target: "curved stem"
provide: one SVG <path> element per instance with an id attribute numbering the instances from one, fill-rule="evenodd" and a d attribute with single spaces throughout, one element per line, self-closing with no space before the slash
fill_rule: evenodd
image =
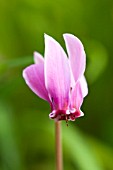
<path id="1" fill-rule="evenodd" d="M 56 170 L 63 170 L 62 155 L 62 149 L 61 134 L 61 123 L 62 122 L 58 121 L 56 122 L 55 123 L 55 128 L 56 142 Z"/>

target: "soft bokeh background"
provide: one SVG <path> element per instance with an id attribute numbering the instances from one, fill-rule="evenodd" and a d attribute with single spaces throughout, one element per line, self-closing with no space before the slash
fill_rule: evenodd
<path id="1" fill-rule="evenodd" d="M 43 35 L 46 33 L 52 36 L 61 43 L 64 48 L 65 47 L 62 34 L 67 32 L 72 33 L 80 38 L 84 44 L 87 55 L 87 69 L 85 73 L 89 86 L 89 94 L 86 98 L 82 107 L 82 109 L 85 113 L 85 117 L 78 119 L 74 122 L 69 122 L 69 126 L 67 127 L 65 122 L 63 122 L 62 134 L 63 136 L 63 144 L 64 170 L 113 170 L 113 0 L 97 0 L 93 1 L 87 0 L 43 0 L 45 1 L 39 0 L 0 0 L 0 170 L 55 170 L 54 131 L 54 121 L 48 120 L 49 109 L 49 105 L 32 93 L 26 85 L 22 77 L 22 71 L 25 67 L 33 62 L 33 52 L 36 50 L 43 54 L 44 52 L 44 40 Z"/>

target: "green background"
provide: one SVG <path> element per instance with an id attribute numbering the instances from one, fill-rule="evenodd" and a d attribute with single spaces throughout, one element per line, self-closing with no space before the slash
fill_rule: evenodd
<path id="1" fill-rule="evenodd" d="M 44 32 L 55 38 L 63 47 L 65 50 L 65 46 L 62 35 L 64 33 L 71 33 L 80 38 L 84 45 L 87 56 L 87 68 L 85 74 L 88 82 L 89 90 L 89 94 L 85 99 L 82 108 L 85 114 L 85 116 L 76 120 L 75 122 L 69 122 L 69 126 L 67 128 L 65 121 L 62 124 L 63 151 L 64 163 L 64 170 L 113 170 L 113 86 L 113 0 L 97 0 L 93 1 L 87 0 L 42 0 L 4 0 L 0 0 L 0 170 L 55 170 L 55 148 L 54 144 L 55 140 L 54 131 L 54 121 L 51 121 L 48 117 L 50 110 L 48 103 L 40 99 L 34 94 L 30 90 L 26 85 L 22 77 L 22 70 L 27 66 L 33 63 L 33 52 L 37 51 L 43 54 L 44 52 Z"/>

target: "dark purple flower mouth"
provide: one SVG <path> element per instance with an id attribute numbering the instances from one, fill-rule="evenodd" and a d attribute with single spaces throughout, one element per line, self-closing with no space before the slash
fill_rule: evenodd
<path id="1" fill-rule="evenodd" d="M 49 115 L 50 118 L 56 120 L 57 121 L 64 120 L 69 121 L 67 120 L 71 121 L 69 120 L 74 121 L 75 121 L 75 119 L 81 116 L 81 112 L 80 111 L 76 111 L 75 109 L 71 110 L 53 110 Z"/>

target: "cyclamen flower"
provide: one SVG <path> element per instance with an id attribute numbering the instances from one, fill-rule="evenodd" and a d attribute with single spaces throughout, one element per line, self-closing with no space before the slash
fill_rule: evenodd
<path id="1" fill-rule="evenodd" d="M 83 102 L 84 97 L 87 95 L 88 91 L 87 84 L 84 75 L 84 73 L 86 65 L 86 57 L 85 52 L 83 46 L 81 42 L 78 38 L 71 34 L 65 34 L 63 35 L 65 42 L 67 50 L 68 56 L 66 54 L 63 49 L 58 42 L 51 37 L 45 34 L 45 52 L 44 57 L 40 54 L 36 52 L 34 52 L 34 58 L 35 64 L 33 64 L 24 69 L 23 74 L 23 76 L 27 84 L 34 93 L 41 98 L 49 102 L 51 108 L 51 112 L 49 115 L 50 119 L 55 119 L 55 121 L 64 120 L 69 120 L 73 121 L 77 118 L 84 115 L 82 111 L 80 109 Z"/>

